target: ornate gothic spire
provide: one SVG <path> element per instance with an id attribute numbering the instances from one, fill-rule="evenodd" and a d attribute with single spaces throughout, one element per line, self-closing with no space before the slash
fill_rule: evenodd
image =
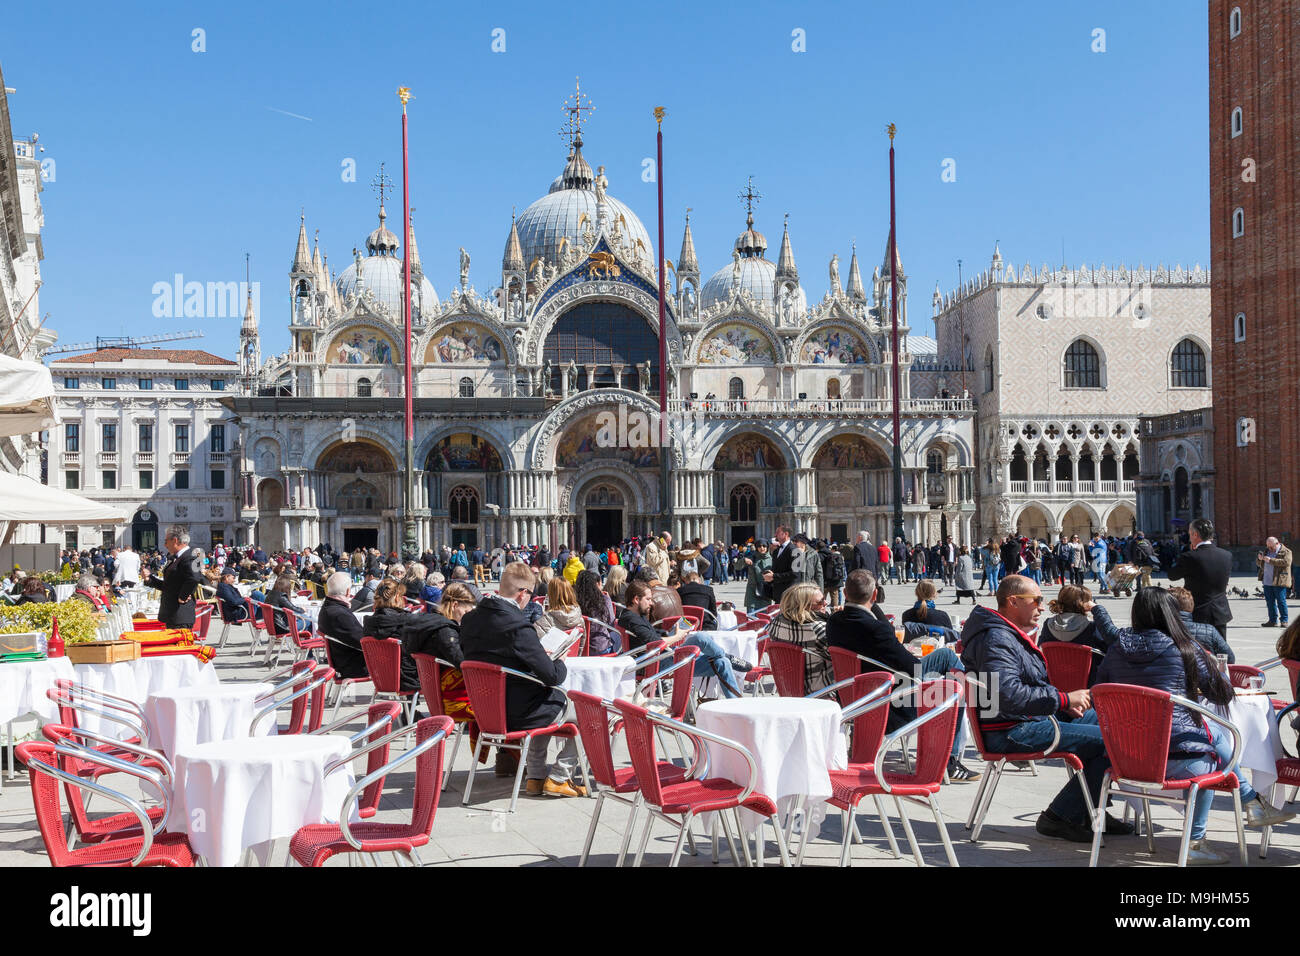
<path id="1" fill-rule="evenodd" d="M 312 273 L 312 264 L 305 224 L 305 212 L 300 215 L 300 228 L 294 260 L 291 269 L 292 273 Z"/>
<path id="2" fill-rule="evenodd" d="M 797 268 L 793 254 L 788 229 L 788 213 L 785 217 L 783 236 L 780 247 L 776 271 L 776 280 L 788 279 L 797 282 L 798 278 Z"/>
<path id="3" fill-rule="evenodd" d="M 690 210 L 687 209 L 684 233 L 677 268 L 679 274 L 699 273 L 699 266 L 690 224 Z"/>
<path id="4" fill-rule="evenodd" d="M 852 251 L 848 282 L 846 292 L 849 299 L 856 301 L 866 301 L 866 293 L 860 273 L 859 263 L 856 251 L 856 243 L 852 247 Z"/>
<path id="5" fill-rule="evenodd" d="M 522 271 L 525 265 L 523 259 L 522 247 L 517 229 L 515 216 L 512 210 L 512 222 L 503 256 L 502 271 Z"/>

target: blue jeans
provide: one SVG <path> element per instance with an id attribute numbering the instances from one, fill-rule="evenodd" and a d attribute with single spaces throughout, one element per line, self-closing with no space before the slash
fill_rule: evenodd
<path id="1" fill-rule="evenodd" d="M 728 657 L 713 640 L 699 633 L 694 633 L 682 642 L 683 646 L 693 646 L 699 648 L 701 653 L 694 666 L 693 676 L 700 678 L 718 677 L 725 697 L 739 697 L 743 695 L 736 683 L 734 673 Z"/>
<path id="2" fill-rule="evenodd" d="M 1060 721 L 1060 742 L 1055 750 L 1076 754 L 1084 763 L 1083 776 L 1094 804 L 1099 798 L 1102 778 L 1109 765 L 1095 711 L 1091 709 L 1072 721 Z M 1053 730 L 1050 720 L 1039 718 L 1025 721 L 1007 731 L 987 731 L 984 736 L 987 745 L 992 751 L 1011 754 L 1040 752 L 1052 742 Z M 1048 808 L 1057 817 L 1082 826 L 1091 827 L 1082 792 L 1072 777 L 1064 788 L 1055 796 Z"/>
<path id="3" fill-rule="evenodd" d="M 1233 748 L 1231 735 L 1218 724 L 1206 721 L 1216 754 L 1207 753 L 1201 758 L 1170 759 L 1167 764 L 1166 774 L 1169 779 L 1184 779 L 1216 771 L 1223 767 L 1231 757 Z M 1191 840 L 1199 840 L 1204 837 L 1215 791 L 1206 790 L 1198 792 L 1193 812 Z M 1257 793 L 1243 777 L 1239 766 L 1231 768 L 1240 782 L 1240 797 L 1243 804 L 1255 798 Z"/>
<path id="4" fill-rule="evenodd" d="M 1286 625 L 1289 619 L 1289 611 L 1287 603 L 1287 589 L 1276 585 L 1265 585 L 1263 589 L 1268 613 L 1268 620 L 1269 624 L 1278 623 Z"/>
<path id="5" fill-rule="evenodd" d="M 1093 570 L 1102 589 L 1109 590 L 1110 586 L 1109 580 L 1104 565 L 1099 562 L 1094 564 Z"/>
<path id="6" fill-rule="evenodd" d="M 950 671 L 964 672 L 965 668 L 952 646 L 936 647 L 934 651 L 918 660 L 919 673 L 922 679 L 930 679 L 942 677 Z M 963 712 L 955 735 L 951 753 L 954 758 L 960 756 L 965 744 L 965 717 Z"/>

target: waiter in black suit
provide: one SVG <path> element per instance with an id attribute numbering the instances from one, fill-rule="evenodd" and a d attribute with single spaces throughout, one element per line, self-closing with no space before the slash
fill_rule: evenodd
<path id="1" fill-rule="evenodd" d="M 146 574 L 142 573 L 143 585 L 161 590 L 158 618 L 168 628 L 192 628 L 195 622 L 195 594 L 198 586 L 207 584 L 202 572 L 202 557 L 200 552 L 190 547 L 188 530 L 181 526 L 170 526 L 165 533 L 164 548 L 171 556 L 160 579 L 150 571 Z"/>
<path id="2" fill-rule="evenodd" d="M 1171 580 L 1184 579 L 1194 601 L 1193 621 L 1212 624 L 1226 638 L 1226 625 L 1232 618 L 1227 597 L 1227 591 L 1232 565 L 1231 553 L 1213 544 L 1214 527 L 1208 519 L 1197 518 L 1189 526 L 1190 550 L 1182 552 L 1168 573 Z"/>
<path id="3" fill-rule="evenodd" d="M 779 603 L 784 591 L 796 582 L 797 576 L 792 569 L 796 550 L 790 536 L 789 530 L 784 524 L 776 528 L 775 541 L 772 550 L 772 564 L 770 569 L 763 574 L 763 580 L 771 585 L 772 603 Z"/>

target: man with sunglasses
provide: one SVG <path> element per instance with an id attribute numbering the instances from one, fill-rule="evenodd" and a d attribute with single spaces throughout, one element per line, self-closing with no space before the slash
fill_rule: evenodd
<path id="1" fill-rule="evenodd" d="M 995 753 L 1039 753 L 1050 747 L 1059 727 L 1060 739 L 1054 751 L 1074 753 L 1083 763 L 1083 776 L 1094 804 L 1099 798 L 1102 778 L 1109 764 L 1088 689 L 1064 693 L 1050 683 L 1045 660 L 1034 636 L 1044 600 L 1038 584 L 1027 577 L 1009 573 L 997 587 L 997 610 L 975 607 L 962 630 L 963 658 L 968 673 L 984 684 L 987 703 L 980 713 L 980 722 L 986 746 Z M 1092 830 L 1082 792 L 1072 777 L 1037 819 L 1036 829 L 1041 835 L 1084 843 L 1092 842 Z M 1133 827 L 1107 814 L 1105 833 L 1109 835 L 1133 833 Z"/>

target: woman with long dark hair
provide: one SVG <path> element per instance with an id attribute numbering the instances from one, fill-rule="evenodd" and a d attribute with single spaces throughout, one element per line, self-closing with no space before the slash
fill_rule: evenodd
<path id="1" fill-rule="evenodd" d="M 1189 635 L 1182 622 L 1177 601 L 1165 588 L 1142 588 L 1132 601 L 1132 627 L 1116 629 L 1103 606 L 1090 602 L 1085 609 L 1092 611 L 1098 632 L 1110 647 L 1097 672 L 1097 683 L 1121 683 L 1153 688 L 1195 700 L 1199 698 L 1224 707 L 1234 700 L 1234 692 L 1202 647 Z M 1219 726 L 1182 707 L 1174 707 L 1166 775 L 1172 779 L 1184 779 L 1219 770 L 1232 757 L 1232 738 Z M 1214 791 L 1206 790 L 1197 794 L 1191 828 L 1191 842 L 1187 863 L 1192 864 L 1228 863 L 1229 858 L 1205 845 L 1205 832 Z M 1261 828 L 1291 820 L 1295 815 L 1273 808 L 1244 778 L 1239 766 L 1230 768 L 1240 781 L 1240 798 L 1246 810 L 1247 826 Z"/>
<path id="2" fill-rule="evenodd" d="M 603 655 L 619 649 L 619 636 L 613 626 L 616 620 L 611 597 L 602 590 L 599 575 L 589 570 L 584 570 L 577 575 L 574 588 L 577 604 L 583 616 L 589 619 L 589 653 L 593 655 Z"/>

